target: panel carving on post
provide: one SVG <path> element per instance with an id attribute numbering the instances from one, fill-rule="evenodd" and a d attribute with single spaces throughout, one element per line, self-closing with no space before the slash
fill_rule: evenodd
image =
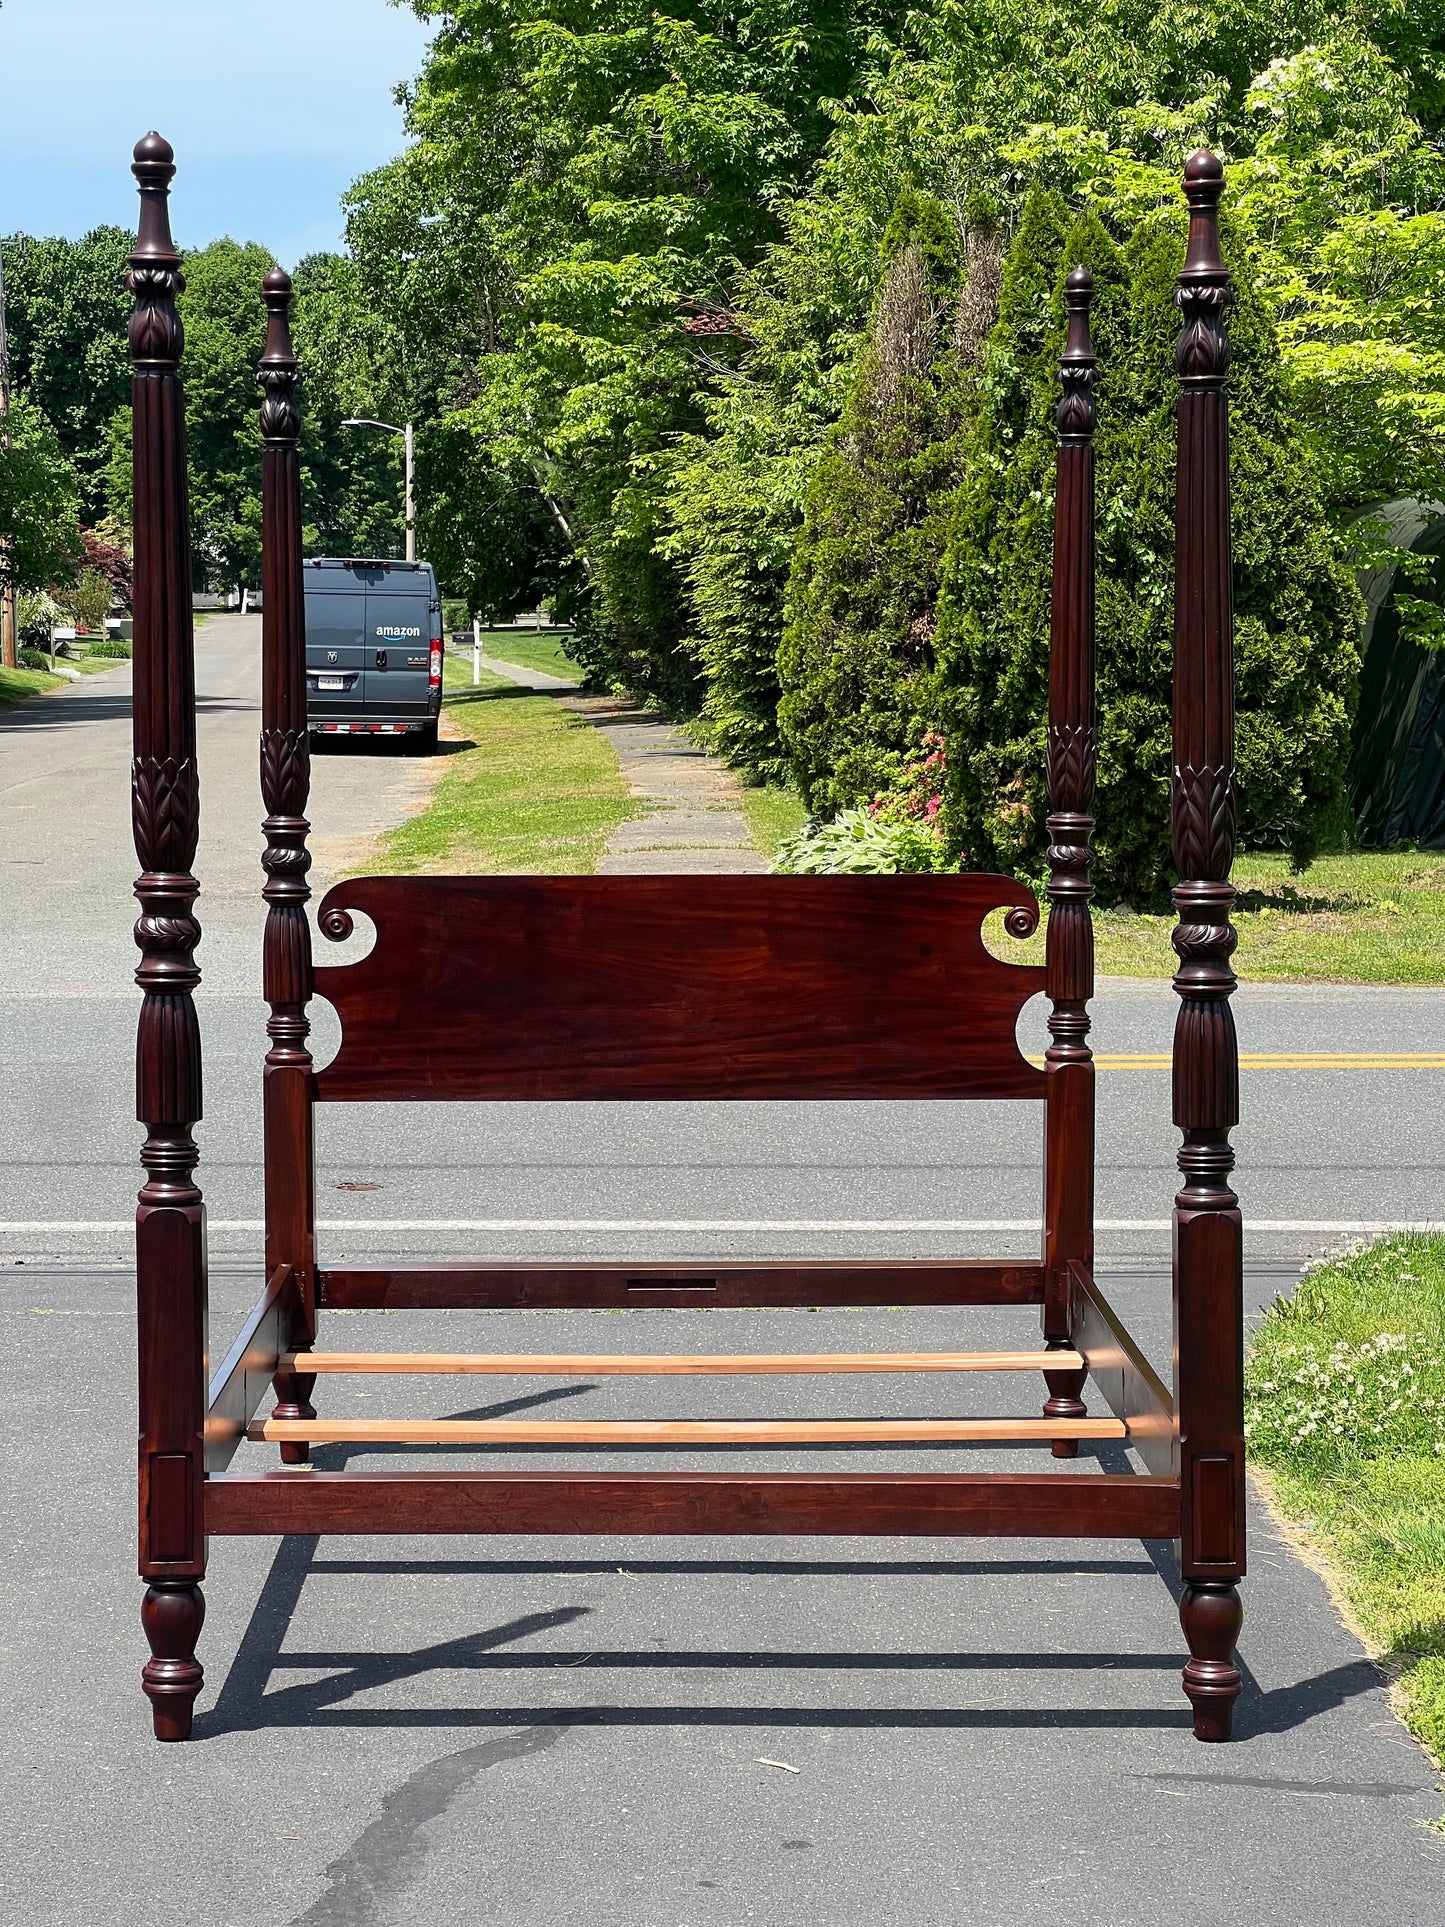
<path id="1" fill-rule="evenodd" d="M 198 1155 L 192 1132 L 202 1109 L 200 1036 L 192 994 L 200 979 L 193 955 L 201 933 L 194 914 L 199 813 L 184 410 L 179 371 L 184 336 L 176 299 L 185 284 L 169 229 L 168 192 L 175 170 L 170 146 L 154 133 L 136 145 L 133 168 L 141 198 L 140 226 L 127 277 L 135 303 L 128 330 L 133 374 L 135 587 L 132 813 L 135 844 L 142 871 L 135 888 L 141 912 L 134 931 L 142 958 L 135 977 L 144 994 L 137 1035 L 137 1114 L 147 1133 L 140 1157 L 147 1173 L 136 1210 L 139 1389 L 140 1572 L 149 1582 L 141 1616 L 153 1655 L 142 1672 L 158 1739 L 185 1739 L 203 1674 L 194 1652 L 204 1610 L 198 1582 L 205 1570 L 203 1494 L 207 1319 L 204 1207 L 193 1175 Z"/>
<path id="2" fill-rule="evenodd" d="M 356 911 L 376 923 L 376 947 L 354 966 L 317 970 L 316 987 L 338 1010 L 343 1033 L 338 1057 L 315 1080 L 320 1099 L 669 1099 L 912 1096 L 1043 1097 L 1044 1076 L 1022 1056 L 1015 1033 L 1021 1007 L 1042 987 L 1043 971 L 994 959 L 981 941 L 982 920 L 1002 908 L 1009 933 L 1023 938 L 1037 926 L 1037 902 L 1027 887 L 1007 877 L 975 875 L 874 877 L 364 878 L 336 884 L 321 904 L 322 933 L 344 942 Z"/>
<path id="3" fill-rule="evenodd" d="M 1068 324 L 1061 364 L 1050 641 L 1048 753 L 1049 919 L 1045 949 L 1050 1041 L 1046 1054 L 1045 1295 L 1043 1328 L 1049 1349 L 1062 1350 L 1072 1345 L 1069 1263 L 1092 1264 L 1094 1095 L 1088 1002 L 1093 990 L 1092 845 L 1096 742 L 1094 643 L 1094 388 L 1097 365 L 1088 328 L 1093 276 L 1082 265 L 1069 273 L 1064 294 Z M 1045 1417 L 1083 1418 L 1083 1371 L 1048 1372 Z M 1060 1437 L 1052 1448 L 1056 1457 L 1076 1456 L 1077 1440 Z"/>
<path id="4" fill-rule="evenodd" d="M 279 267 L 267 275 L 262 288 L 268 315 L 266 346 L 258 371 L 263 458 L 263 542 L 261 791 L 265 808 L 263 986 L 269 1010 L 264 1103 L 267 1272 L 289 1267 L 299 1305 L 299 1327 L 282 1337 L 301 1350 L 310 1344 L 315 1328 L 314 1157 L 308 1005 L 312 992 L 313 966 L 307 909 L 309 761 L 298 439 L 301 425 L 296 395 L 298 372 L 288 326 L 293 284 Z M 290 1372 L 276 1377 L 277 1417 L 288 1419 L 314 1418 L 309 1374 Z M 283 1445 L 283 1460 L 301 1464 L 309 1455 L 304 1442 Z"/>
<path id="5" fill-rule="evenodd" d="M 1233 295 L 1219 248 L 1218 215 L 1224 172 L 1216 155 L 1201 150 L 1185 164 L 1185 190 L 1190 212 L 1189 244 L 1176 295 L 1184 321 L 1175 352 L 1180 385 L 1176 498 L 1173 826 L 1177 957 L 1173 1097 L 1182 1181 L 1174 1212 L 1174 1298 L 1182 1495 L 1182 1622 L 1192 1653 L 1183 1673 L 1198 1738 L 1226 1739 L 1241 1679 L 1231 1655 L 1241 1616 L 1235 1581 L 1244 1571 L 1242 1262 L 1240 1217 L 1230 1180 L 1235 1156 L 1228 1135 L 1238 1120 L 1238 1052 L 1229 1000 L 1234 989 L 1231 869 L 1234 839 L 1234 705 L 1227 378 L 1230 356 L 1225 317 Z"/>

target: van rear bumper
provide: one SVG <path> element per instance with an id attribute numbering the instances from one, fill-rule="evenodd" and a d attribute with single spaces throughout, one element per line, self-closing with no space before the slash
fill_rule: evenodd
<path id="1" fill-rule="evenodd" d="M 402 721 L 390 721 L 374 719 L 331 720 L 310 716 L 308 720 L 308 729 L 315 734 L 366 734 L 401 735 L 426 731 L 435 726 L 436 718 L 432 716 Z"/>

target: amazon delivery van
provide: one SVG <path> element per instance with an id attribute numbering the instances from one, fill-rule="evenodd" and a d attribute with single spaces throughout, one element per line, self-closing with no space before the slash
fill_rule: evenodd
<path id="1" fill-rule="evenodd" d="M 441 602 L 432 565 L 423 561 L 311 559 L 304 566 L 308 727 L 314 736 L 365 734 L 407 738 L 423 752 L 436 746 L 442 682 Z"/>

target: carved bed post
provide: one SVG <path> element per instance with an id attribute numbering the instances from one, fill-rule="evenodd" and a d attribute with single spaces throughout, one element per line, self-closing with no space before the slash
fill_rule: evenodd
<path id="1" fill-rule="evenodd" d="M 1093 935 L 1090 909 L 1095 752 L 1094 583 L 1094 356 L 1088 327 L 1093 277 L 1082 265 L 1071 272 L 1064 287 L 1068 329 L 1061 363 L 1050 647 L 1048 747 L 1050 910 L 1046 939 L 1046 983 L 1051 1041 L 1046 1053 L 1045 1266 L 1044 1332 L 1049 1350 L 1071 1347 L 1069 1261 L 1093 1265 L 1094 1073 L 1087 1006 L 1093 990 Z M 1083 1418 L 1083 1370 L 1046 1371 L 1045 1417 Z M 1051 1447 L 1055 1458 L 1077 1454 L 1076 1439 L 1056 1439 Z"/>
<path id="2" fill-rule="evenodd" d="M 148 1132 L 140 1155 L 147 1174 L 136 1210 L 139 1386 L 139 1571 L 147 1583 L 141 1618 L 152 1653 L 142 1672 L 157 1739 L 185 1740 L 203 1675 L 194 1654 L 204 1615 L 204 1428 L 207 1392 L 207 1281 L 204 1206 L 192 1173 L 199 1157 L 191 1130 L 201 1115 L 201 1046 L 192 993 L 200 978 L 192 956 L 201 932 L 193 914 L 198 820 L 191 569 L 184 409 L 179 369 L 184 337 L 175 299 L 184 284 L 169 228 L 168 192 L 175 171 L 170 144 L 151 132 L 133 150 L 142 215 L 126 281 L 136 300 L 128 330 L 133 369 L 134 593 L 133 831 L 142 873 L 135 887 L 142 910 L 134 932 L 143 956 L 135 977 L 144 992 L 137 1037 L 137 1115 Z"/>
<path id="3" fill-rule="evenodd" d="M 1219 249 L 1218 214 L 1224 172 L 1217 156 L 1200 150 L 1186 162 L 1184 184 L 1190 212 L 1188 249 L 1176 296 L 1185 322 L 1175 350 L 1179 377 L 1173 697 L 1173 850 L 1179 881 L 1173 893 L 1179 921 L 1172 940 L 1179 959 L 1173 1081 L 1174 1122 L 1184 1136 L 1177 1160 L 1185 1182 L 1175 1200 L 1173 1269 L 1177 1400 L 1182 1487 L 1181 1618 L 1191 1655 L 1182 1675 L 1199 1739 L 1227 1740 L 1241 1679 L 1233 1654 L 1242 1614 L 1235 1583 L 1245 1570 L 1241 1216 L 1229 1179 L 1235 1162 L 1228 1132 L 1238 1121 L 1238 1058 L 1229 998 L 1234 988 L 1231 868 L 1234 836 L 1234 740 L 1231 529 L 1226 385 L 1230 351 L 1224 318 L 1233 295 Z"/>
<path id="4" fill-rule="evenodd" d="M 263 281 L 269 329 L 258 373 L 263 459 L 262 723 L 260 754 L 267 912 L 263 954 L 264 995 L 270 1006 L 264 1092 L 266 1271 L 289 1264 L 295 1289 L 287 1335 L 290 1348 L 308 1349 L 315 1338 L 314 1135 L 307 1007 L 313 988 L 311 940 L 307 914 L 309 760 L 298 442 L 301 422 L 295 395 L 298 373 L 290 336 L 291 279 L 277 267 Z M 281 1373 L 275 1379 L 278 1419 L 312 1419 L 314 1375 Z M 304 1443 L 283 1443 L 280 1454 L 287 1463 L 305 1463 L 310 1448 Z"/>

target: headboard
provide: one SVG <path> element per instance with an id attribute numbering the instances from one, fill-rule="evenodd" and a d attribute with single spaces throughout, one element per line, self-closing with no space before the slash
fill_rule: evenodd
<path id="1" fill-rule="evenodd" d="M 1005 877 L 973 874 L 848 877 L 364 878 L 337 883 L 320 905 L 319 928 L 336 942 L 351 936 L 354 912 L 376 924 L 376 945 L 359 963 L 317 969 L 314 988 L 337 1009 L 343 1031 L 340 1052 L 314 1081 L 320 1100 L 529 1099 L 1044 1098 L 1046 1076 L 1021 1054 L 1014 1031 L 1023 1005 L 1044 987 L 1044 968 L 999 961 L 982 944 L 982 920 L 1002 908 L 1010 935 L 1026 938 L 1038 925 L 1038 905 L 1027 887 Z"/>

